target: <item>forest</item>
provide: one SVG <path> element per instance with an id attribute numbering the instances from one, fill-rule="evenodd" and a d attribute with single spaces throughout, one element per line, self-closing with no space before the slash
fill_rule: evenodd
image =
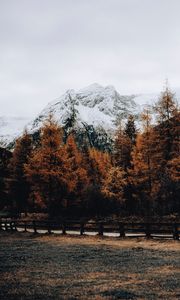
<path id="1" fill-rule="evenodd" d="M 141 114 L 139 128 L 137 128 L 134 115 L 130 115 L 125 123 L 121 123 L 117 128 L 112 150 L 107 152 L 85 145 L 79 145 L 72 130 L 65 139 L 63 131 L 51 114 L 41 128 L 39 141 L 35 144 L 31 135 L 25 130 L 22 136 L 16 140 L 16 144 L 12 153 L 1 147 L 0 152 L 0 210 L 6 209 L 12 212 L 20 213 L 35 212 L 43 212 L 48 214 L 50 218 L 61 216 L 75 218 L 79 217 L 126 216 L 140 216 L 144 217 L 173 215 L 179 215 L 180 208 L 180 112 L 173 94 L 167 86 L 153 107 L 147 106 Z"/>

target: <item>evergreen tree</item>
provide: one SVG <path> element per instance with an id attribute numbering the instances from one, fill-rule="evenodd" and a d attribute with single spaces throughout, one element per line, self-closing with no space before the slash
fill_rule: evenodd
<path id="1" fill-rule="evenodd" d="M 122 167 L 126 172 L 130 165 L 131 158 L 132 144 L 130 138 L 126 135 L 124 131 L 120 130 L 122 129 L 120 128 L 117 133 L 116 140 L 115 138 L 114 155 L 114 164 L 117 166 Z"/>
<path id="2" fill-rule="evenodd" d="M 131 167 L 132 155 L 132 151 L 136 143 L 137 130 L 136 129 L 133 115 L 129 115 L 127 122 L 124 129 L 120 128 L 119 128 L 115 142 L 114 157 L 114 162 L 115 166 L 117 166 L 121 168 L 125 171 L 126 184 L 124 188 L 125 208 L 127 213 L 133 214 L 135 209 L 135 205 L 133 197 L 133 187 L 130 180 L 129 179 L 129 174 Z"/>
<path id="3" fill-rule="evenodd" d="M 136 141 L 137 132 L 135 124 L 134 116 L 130 114 L 128 118 L 127 122 L 125 126 L 124 132 L 127 137 L 129 137 L 129 138 L 131 141 L 132 145 L 135 145 Z"/>
<path id="4" fill-rule="evenodd" d="M 170 206 L 170 211 L 175 213 L 179 213 L 180 211 L 180 200 L 179 202 L 180 196 L 180 154 L 179 152 L 179 156 L 170 160 L 168 163 L 167 167 L 168 177 L 170 178 L 171 190 L 172 191 L 171 193 L 170 204 L 172 204 L 168 206 Z"/>
<path id="5" fill-rule="evenodd" d="M 10 206 L 10 201 L 7 188 L 9 180 L 9 176 L 10 176 L 8 167 L 10 160 L 12 156 L 12 153 L 4 148 L 0 147 L 0 209 L 4 208 L 5 206 L 8 207 Z"/>
<path id="6" fill-rule="evenodd" d="M 146 166 L 147 172 L 147 187 L 148 197 L 146 197 L 147 204 L 146 205 L 147 214 L 149 214 L 152 200 L 152 187 L 153 169 L 154 167 L 152 161 L 152 148 L 153 132 L 151 124 L 151 115 L 150 110 L 149 108 L 145 108 L 141 116 L 142 123 L 144 131 L 143 130 L 142 139 L 142 146 L 141 150 L 143 155 L 143 159 L 147 167 Z"/>
<path id="7" fill-rule="evenodd" d="M 123 168 L 127 173 L 128 168 L 132 167 L 131 166 L 131 154 L 136 141 L 137 132 L 134 120 L 134 116 L 133 115 L 129 115 L 127 122 L 124 129 L 120 128 L 118 129 L 115 141 L 114 152 L 114 162 L 116 166 L 119 166 Z"/>
<path id="8" fill-rule="evenodd" d="M 11 180 L 9 184 L 10 193 L 14 208 L 19 212 L 25 211 L 23 212 L 27 213 L 28 203 L 28 199 L 30 187 L 25 175 L 25 164 L 27 164 L 32 152 L 32 141 L 31 136 L 27 133 L 26 129 L 22 136 L 18 139 L 17 139 L 13 153 L 13 156 L 10 162 L 9 169 L 10 167 L 11 176 Z"/>
<path id="9" fill-rule="evenodd" d="M 156 103 L 154 108 L 156 115 L 157 126 L 156 129 L 156 139 L 158 143 L 159 147 L 158 148 L 158 152 L 160 152 L 160 155 L 158 159 L 162 167 L 168 160 L 172 158 L 172 150 L 174 139 L 175 127 L 179 124 L 175 124 L 174 120 L 176 119 L 179 114 L 178 112 L 178 108 L 177 104 L 174 99 L 174 95 L 170 90 L 168 86 L 166 86 L 165 91 L 162 92 L 158 102 Z"/>

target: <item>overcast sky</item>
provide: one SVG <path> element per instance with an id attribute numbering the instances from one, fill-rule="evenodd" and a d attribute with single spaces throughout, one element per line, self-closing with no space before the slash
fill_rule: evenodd
<path id="1" fill-rule="evenodd" d="M 95 82 L 104 85 L 114 85 L 121 94 L 141 93 L 160 92 L 163 86 L 164 80 L 168 77 L 171 87 L 175 89 L 180 87 L 180 0 L 41 0 L 0 0 L 0 105 L 1 109 L 0 115 L 35 115 L 50 101 L 64 93 L 67 88 L 79 89 Z"/>

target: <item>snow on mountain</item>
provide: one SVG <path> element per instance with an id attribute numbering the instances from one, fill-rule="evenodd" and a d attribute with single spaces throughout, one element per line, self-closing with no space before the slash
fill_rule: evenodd
<path id="1" fill-rule="evenodd" d="M 21 117 L 11 116 L 0 116 L 0 146 L 5 146 L 14 140 L 23 130 L 27 124 L 30 120 L 30 118 Z"/>
<path id="2" fill-rule="evenodd" d="M 76 126 L 81 127 L 85 124 L 89 125 L 93 125 L 95 128 L 100 127 L 104 128 L 105 130 L 112 131 L 115 127 L 116 122 L 118 118 L 123 115 L 126 116 L 130 113 L 138 113 L 140 107 L 134 102 L 135 97 L 134 95 L 130 96 L 122 96 L 117 92 L 113 86 L 102 87 L 101 85 L 95 83 L 87 87 L 76 92 L 73 90 L 69 90 L 59 98 L 49 103 L 45 109 L 41 113 L 27 128 L 31 131 L 37 131 L 49 114 L 53 114 L 55 118 L 61 126 L 65 125 L 67 120 L 74 114 L 76 115 Z"/>
<path id="3" fill-rule="evenodd" d="M 21 134 L 25 126 L 29 131 L 31 133 L 37 132 L 47 118 L 51 114 L 53 115 L 60 125 L 65 127 L 68 132 L 68 126 L 75 128 L 78 131 L 86 131 L 86 133 L 94 139 L 99 140 L 99 145 L 106 134 L 111 135 L 122 118 L 126 118 L 129 113 L 132 113 L 138 117 L 144 103 L 151 104 L 157 101 L 160 95 L 158 94 L 120 95 L 113 86 L 108 86 L 104 87 L 96 83 L 78 91 L 72 90 L 68 90 L 61 96 L 48 104 L 38 116 L 33 121 L 26 118 L 8 117 L 0 116 L 0 146 L 6 146 Z M 180 90 L 178 90 L 175 97 L 180 100 Z"/>

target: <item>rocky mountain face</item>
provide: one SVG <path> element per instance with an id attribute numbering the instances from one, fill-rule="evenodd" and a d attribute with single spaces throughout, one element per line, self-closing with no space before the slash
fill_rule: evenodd
<path id="1" fill-rule="evenodd" d="M 103 87 L 97 84 L 93 84 L 88 87 L 76 92 L 73 90 L 69 90 L 59 98 L 49 103 L 36 119 L 28 125 L 28 130 L 32 133 L 36 133 L 50 114 L 52 114 L 57 122 L 64 128 L 65 138 L 72 130 L 75 135 L 77 141 L 80 146 L 84 144 L 102 149 L 110 150 L 112 143 L 113 135 L 120 119 L 125 118 L 131 113 L 138 115 L 139 108 L 134 100 L 135 96 L 122 96 L 111 86 Z"/>
<path id="2" fill-rule="evenodd" d="M 60 97 L 49 103 L 37 117 L 32 122 L 24 118 L 8 118 L 0 117 L 0 146 L 9 146 L 11 149 L 14 139 L 21 135 L 25 125 L 28 130 L 36 139 L 40 128 L 49 115 L 52 114 L 59 124 L 64 127 L 65 138 L 69 133 L 73 131 L 79 144 L 81 145 L 85 143 L 89 145 L 94 146 L 100 149 L 110 149 L 112 144 L 114 133 L 121 120 L 127 118 L 128 114 L 133 114 L 138 118 L 141 108 L 140 104 L 153 102 L 158 99 L 159 95 L 155 94 L 129 95 L 123 96 L 118 93 L 113 86 L 108 86 L 104 87 L 96 83 L 78 91 L 73 90 L 69 90 Z"/>

